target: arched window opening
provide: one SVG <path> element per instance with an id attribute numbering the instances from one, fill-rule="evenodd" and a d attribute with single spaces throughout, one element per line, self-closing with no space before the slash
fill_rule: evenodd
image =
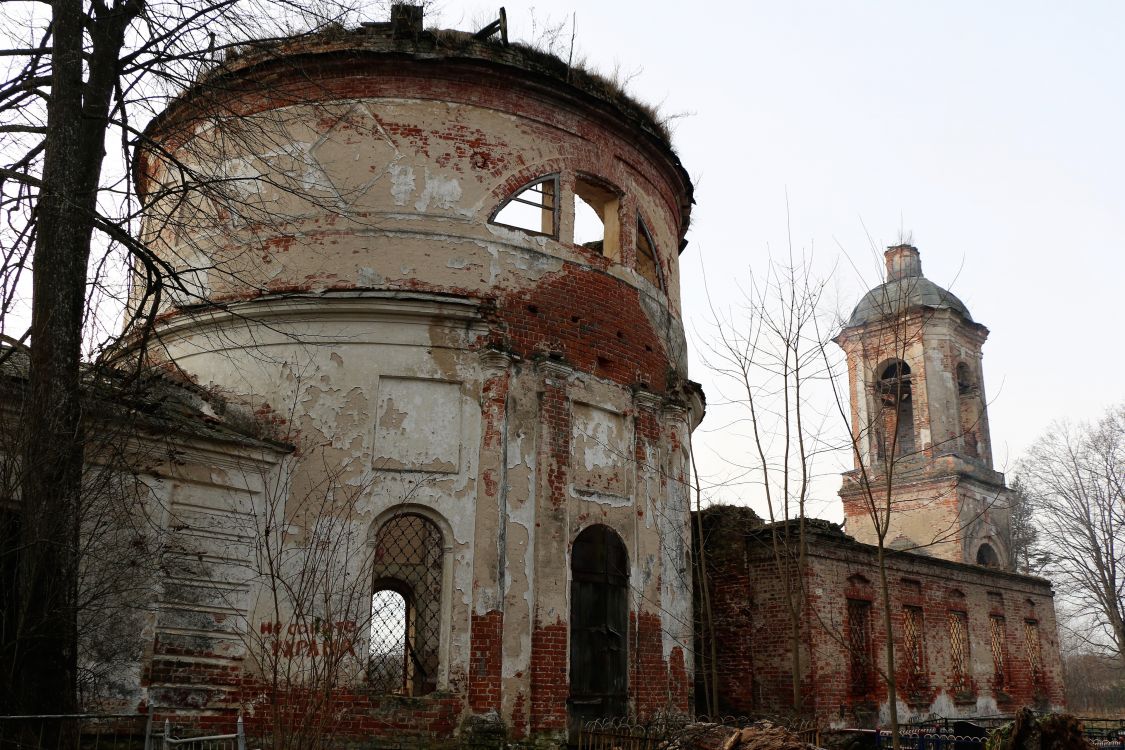
<path id="1" fill-rule="evenodd" d="M 625 715 L 627 709 L 628 555 L 624 544 L 615 531 L 603 524 L 586 528 L 576 539 L 572 549 L 571 573 L 570 664 L 570 719 L 573 724 L 599 718 Z"/>
<path id="2" fill-rule="evenodd" d="M 599 253 L 614 260 L 620 260 L 620 196 L 615 190 L 590 178 L 579 176 L 575 180 L 574 199 L 574 244 Z"/>
<path id="3" fill-rule="evenodd" d="M 979 455 L 978 440 L 978 429 L 980 414 L 979 390 L 972 376 L 972 372 L 966 363 L 962 362 L 956 366 L 960 431 L 965 453 L 974 457 Z"/>
<path id="4" fill-rule="evenodd" d="M 551 175 L 534 181 L 523 186 L 501 204 L 489 219 L 491 223 L 521 230 L 535 234 L 558 237 L 558 207 L 559 181 L 558 175 Z"/>
<path id="5" fill-rule="evenodd" d="M 977 551 L 976 558 L 976 563 L 983 566 L 995 568 L 1000 566 L 999 558 L 993 547 L 988 543 L 982 543 Z"/>
<path id="6" fill-rule="evenodd" d="M 962 362 L 956 366 L 956 372 L 959 395 L 963 396 L 968 395 L 973 392 L 974 386 L 969 368 L 966 363 Z"/>
<path id="7" fill-rule="evenodd" d="M 368 676 L 373 689 L 380 692 L 414 696 L 425 695 L 437 689 L 441 619 L 443 537 L 436 525 L 418 514 L 402 514 L 389 519 L 380 529 L 376 538 L 373 570 L 374 578 L 370 637 L 371 653 Z"/>
<path id="8" fill-rule="evenodd" d="M 636 269 L 639 274 L 655 286 L 662 289 L 661 276 L 654 243 L 648 230 L 642 218 L 638 214 L 636 233 Z"/>
<path id="9" fill-rule="evenodd" d="M 900 360 L 894 360 L 883 367 L 880 373 L 877 388 L 881 404 L 878 432 L 878 453 L 881 460 L 904 456 L 914 452 L 914 424 L 910 366 Z"/>
<path id="10" fill-rule="evenodd" d="M 369 681 L 378 692 L 411 695 L 413 683 L 413 671 L 406 646 L 411 639 L 410 627 L 412 618 L 409 605 L 404 595 L 393 588 L 382 588 L 375 591 L 372 598 Z"/>

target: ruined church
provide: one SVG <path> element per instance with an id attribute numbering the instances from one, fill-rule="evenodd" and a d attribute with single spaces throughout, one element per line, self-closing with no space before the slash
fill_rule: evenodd
<path id="1" fill-rule="evenodd" d="M 134 623 L 140 650 L 97 691 L 116 706 L 209 726 L 243 715 L 251 731 L 319 732 L 370 742 L 457 736 L 484 728 L 509 740 L 565 741 L 582 721 L 598 717 L 692 714 L 699 691 L 688 478 L 690 435 L 704 415 L 704 394 L 688 376 L 678 274 L 693 203 L 691 182 L 655 115 L 607 82 L 535 49 L 507 43 L 501 23 L 488 34 L 425 30 L 420 7 L 395 5 L 389 21 L 246 48 L 218 63 L 147 126 L 136 188 L 146 208 L 142 238 L 175 282 L 144 341 L 162 384 L 138 429 L 152 441 L 144 481 L 161 574 Z M 873 657 L 891 637 L 900 651 L 906 712 L 960 714 L 1061 702 L 1061 680 L 1050 586 L 1008 571 L 1004 477 L 992 469 L 980 365 L 985 331 L 955 297 L 923 278 L 916 249 L 888 251 L 889 281 L 864 298 L 837 340 L 848 356 L 857 463 L 841 489 L 848 531 L 811 520 L 800 631 L 788 639 L 774 560 L 763 550 L 773 530 L 745 513 L 716 508 L 701 517 L 720 661 L 711 669 L 724 710 L 746 714 L 802 710 L 828 722 L 873 722 L 886 699 Z M 866 492 L 896 466 L 889 549 L 895 611 L 893 633 L 882 631 Z M 798 682 L 804 703 L 787 702 Z"/>

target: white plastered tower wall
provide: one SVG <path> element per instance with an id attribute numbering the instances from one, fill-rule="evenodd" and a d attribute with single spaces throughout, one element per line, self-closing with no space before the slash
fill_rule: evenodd
<path id="1" fill-rule="evenodd" d="M 841 492 L 849 533 L 867 544 L 877 541 L 872 506 L 883 508 L 890 493 L 891 516 L 885 544 L 954 561 L 1008 566 L 1009 500 L 1002 473 L 994 471 L 982 374 L 982 347 L 989 330 L 973 321 L 966 307 L 953 295 L 922 276 L 918 249 L 904 244 L 886 250 L 887 282 L 865 294 L 836 340 L 847 356 L 855 468 L 846 474 Z"/>

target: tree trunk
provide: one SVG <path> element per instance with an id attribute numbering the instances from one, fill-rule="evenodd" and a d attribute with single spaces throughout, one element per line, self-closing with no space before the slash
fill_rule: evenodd
<path id="1" fill-rule="evenodd" d="M 54 0 L 53 71 L 44 156 L 43 185 L 36 210 L 30 363 L 22 419 L 20 562 L 19 566 L 20 608 L 11 687 L 16 704 L 24 713 L 66 713 L 75 710 L 77 675 L 75 590 L 77 574 L 77 523 L 82 466 L 82 438 L 79 397 L 79 370 L 83 307 L 91 228 L 77 210 L 91 201 L 83 168 L 82 77 L 83 14 L 80 0 Z"/>
<path id="2" fill-rule="evenodd" d="M 892 737 L 893 750 L 900 750 L 900 737 L 897 707 L 897 690 L 895 668 L 894 643 L 892 624 L 891 601 L 889 595 L 885 561 L 885 548 L 881 537 L 878 546 L 878 561 L 883 614 L 883 626 L 885 634 L 885 664 L 889 714 Z"/>
<path id="3" fill-rule="evenodd" d="M 118 62 L 126 29 L 141 7 L 136 1 L 86 14 L 81 0 L 52 0 L 53 41 L 51 95 L 48 105 L 41 192 L 36 206 L 30 362 L 21 423 L 19 608 L 9 689 L 13 706 L 26 713 L 67 713 L 77 709 L 77 614 L 78 542 L 84 443 L 80 375 L 81 351 L 88 265 L 110 104 L 118 78 Z"/>

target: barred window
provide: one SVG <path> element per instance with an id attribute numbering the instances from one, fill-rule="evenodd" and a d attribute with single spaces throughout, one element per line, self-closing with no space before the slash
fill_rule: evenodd
<path id="1" fill-rule="evenodd" d="M 969 666 L 970 662 L 970 646 L 967 613 L 958 611 L 949 611 L 948 621 L 950 642 L 952 687 L 955 692 L 966 693 L 971 689 Z"/>
<path id="2" fill-rule="evenodd" d="M 382 692 L 413 696 L 428 694 L 437 688 L 441 616 L 443 537 L 436 525 L 420 515 L 405 513 L 389 519 L 380 529 L 376 538 L 373 571 L 374 578 L 371 615 L 369 681 L 373 689 Z"/>
<path id="3" fill-rule="evenodd" d="M 854 599 L 847 599 L 848 643 L 850 655 L 850 691 L 853 696 L 859 697 L 867 695 L 873 687 L 873 678 L 872 605 L 870 601 Z"/>
<path id="4" fill-rule="evenodd" d="M 1007 675 L 1006 640 L 1005 636 L 1006 630 L 1005 617 L 993 614 L 990 618 L 990 634 L 991 646 L 994 668 L 994 685 L 996 689 L 1002 690 L 1007 687 Z"/>
<path id="5" fill-rule="evenodd" d="M 1024 635 L 1025 651 L 1027 656 L 1033 684 L 1040 685 L 1044 678 L 1042 663 L 1042 655 L 1038 621 L 1029 619 L 1024 622 Z"/>
<path id="6" fill-rule="evenodd" d="M 905 654 L 911 680 L 915 684 L 920 681 L 925 672 L 924 615 L 921 607 L 913 606 L 905 606 L 903 610 L 903 638 Z"/>

